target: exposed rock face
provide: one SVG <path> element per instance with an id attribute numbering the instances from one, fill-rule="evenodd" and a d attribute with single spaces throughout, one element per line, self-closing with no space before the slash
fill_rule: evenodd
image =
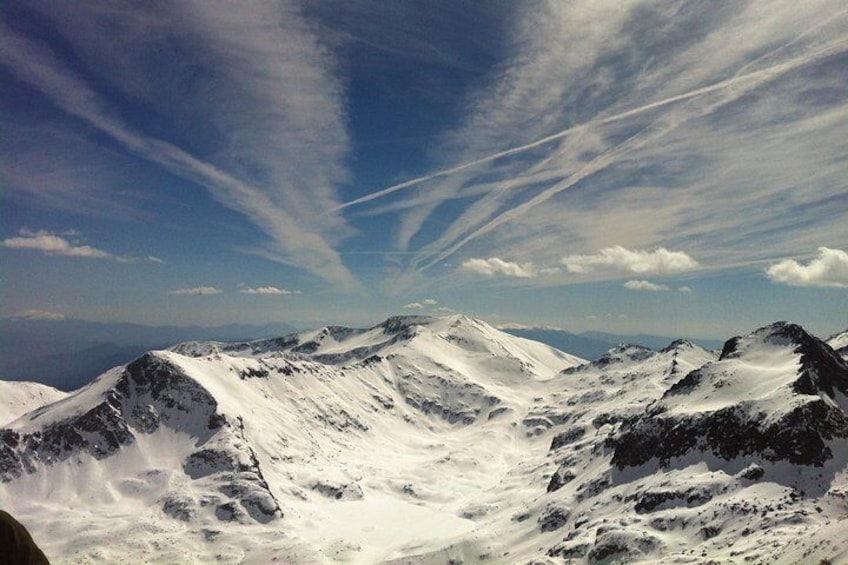
<path id="1" fill-rule="evenodd" d="M 101 460 L 115 453 L 120 447 L 134 444 L 138 433 L 150 434 L 162 425 L 197 436 L 202 442 L 207 439 L 225 422 L 217 412 L 217 404 L 213 397 L 195 381 L 184 375 L 180 370 L 154 354 L 148 353 L 129 364 L 117 375 L 106 374 L 89 386 L 105 388 L 94 407 L 82 412 L 70 411 L 65 417 L 51 421 L 42 427 L 24 433 L 9 429 L 0 431 L 0 480 L 6 482 L 25 473 L 33 473 L 42 465 L 49 465 L 62 461 L 75 454 L 84 453 Z M 42 411 L 35 411 L 31 417 L 31 423 L 38 424 Z M 109 388 L 104 380 L 114 378 L 114 384 Z"/>
<path id="2" fill-rule="evenodd" d="M 7 482 L 26 473 L 35 473 L 41 466 L 54 464 L 85 453 L 101 460 L 113 455 L 123 447 L 136 443 L 139 435 L 153 433 L 163 426 L 195 438 L 200 447 L 185 460 L 183 471 L 193 479 L 214 478 L 221 493 L 244 509 L 239 513 L 222 509 L 216 514 L 234 520 L 243 513 L 262 523 L 283 515 L 278 504 L 271 494 L 261 472 L 256 456 L 244 440 L 240 419 L 231 422 L 218 411 L 217 401 L 201 384 L 157 354 L 147 353 L 113 374 L 107 373 L 89 386 L 92 397 L 100 400 L 91 409 L 82 412 L 69 408 L 67 414 L 46 423 L 44 427 L 22 432 L 10 429 L 0 431 L 0 479 Z M 162 503 L 163 513 L 180 520 L 189 520 L 196 514 L 196 505 L 185 497 L 167 496 Z M 32 424 L 38 424 L 41 413 L 37 411 L 31 417 Z"/>
<path id="3" fill-rule="evenodd" d="M 640 465 L 654 458 L 664 464 L 693 450 L 708 452 L 727 460 L 743 455 L 757 454 L 770 461 L 784 460 L 794 464 L 821 465 L 833 456 L 826 441 L 848 437 L 848 417 L 837 401 L 837 395 L 844 400 L 848 385 L 848 366 L 831 348 L 796 325 L 779 322 L 746 336 L 733 338 L 726 343 L 719 360 L 692 372 L 675 384 L 642 415 L 626 421 L 617 435 L 610 439 L 609 445 L 614 448 L 613 463 L 620 468 Z M 763 386 L 754 379 L 769 379 L 771 386 Z M 759 370 L 760 376 L 749 374 L 752 367 Z"/>

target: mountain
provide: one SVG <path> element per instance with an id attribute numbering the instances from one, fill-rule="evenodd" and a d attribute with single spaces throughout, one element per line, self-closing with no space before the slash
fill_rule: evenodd
<path id="1" fill-rule="evenodd" d="M 98 374 L 152 349 L 167 347 L 177 342 L 195 339 L 246 340 L 292 332 L 294 328 L 285 324 L 248 325 L 236 324 L 214 327 L 147 326 L 135 324 L 112 324 L 69 319 L 57 320 L 34 320 L 22 318 L 0 318 L 0 376 L 8 380 L 27 380 L 39 382 L 67 391 L 74 390 L 87 383 Z"/>
<path id="2" fill-rule="evenodd" d="M 120 561 L 259 563 L 566 563 L 839 562 L 848 559 L 848 543 L 843 518 L 848 497 L 848 367 L 831 346 L 792 324 L 778 323 L 727 341 L 720 354 L 681 339 L 658 351 L 624 344 L 589 362 L 463 316 L 393 318 L 367 330 L 334 326 L 276 338 L 237 343 L 194 341 L 151 352 L 103 374 L 79 391 L 22 415 L 0 431 L 0 501 L 28 528 L 53 562 Z"/>
<path id="3" fill-rule="evenodd" d="M 623 344 L 634 344 L 656 350 L 660 350 L 677 339 L 675 338 L 644 334 L 614 334 L 602 332 L 585 332 L 577 334 L 559 328 L 541 327 L 511 326 L 507 325 L 500 328 L 505 332 L 521 337 L 544 343 L 556 348 L 587 359 L 595 359 L 605 354 L 611 347 Z M 724 342 L 713 340 L 690 340 L 695 344 L 708 349 L 720 349 Z"/>
<path id="4" fill-rule="evenodd" d="M 848 330 L 832 336 L 827 340 L 828 345 L 834 349 L 839 354 L 843 357 L 848 357 Z"/>
<path id="5" fill-rule="evenodd" d="M 607 343 L 611 345 L 624 344 L 636 344 L 653 349 L 658 350 L 663 348 L 677 338 L 647 334 L 618 334 L 596 331 L 589 331 L 578 334 L 582 337 L 591 339 Z M 693 343 L 707 349 L 719 349 L 723 346 L 723 341 L 707 339 L 693 339 L 688 340 Z"/>

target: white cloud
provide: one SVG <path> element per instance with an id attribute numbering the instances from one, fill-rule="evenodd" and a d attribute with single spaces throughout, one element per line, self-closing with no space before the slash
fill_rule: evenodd
<path id="1" fill-rule="evenodd" d="M 208 296 L 222 294 L 224 290 L 210 286 L 198 286 L 200 287 L 184 288 L 171 290 L 167 291 L 166 295 L 177 296 L 184 296 L 188 295 L 195 296 Z"/>
<path id="2" fill-rule="evenodd" d="M 105 259 L 106 258 L 115 258 L 111 253 L 86 245 L 75 244 L 62 237 L 46 231 L 40 231 L 34 232 L 23 228 L 19 237 L 8 238 L 3 240 L 3 246 L 7 248 L 39 251 L 46 255 Z"/>
<path id="3" fill-rule="evenodd" d="M 593 255 L 573 255 L 564 257 L 561 261 L 569 272 L 579 274 L 601 271 L 662 274 L 669 273 L 675 273 L 692 270 L 698 267 L 698 263 L 686 253 L 679 251 L 670 251 L 662 247 L 653 251 L 639 250 L 630 250 L 618 245 L 603 249 Z"/>
<path id="4" fill-rule="evenodd" d="M 848 253 L 842 250 L 823 247 L 819 247 L 817 256 L 806 265 L 800 263 L 794 260 L 786 260 L 778 262 L 765 270 L 766 274 L 772 281 L 794 286 L 829 287 L 848 287 Z"/>
<path id="5" fill-rule="evenodd" d="M 497 257 L 492 257 L 487 259 L 475 258 L 467 260 L 462 263 L 462 268 L 469 271 L 479 274 L 492 277 L 497 276 L 501 276 L 523 278 L 531 278 L 536 276 L 536 271 L 534 267 L 531 263 L 517 264 L 519 263 L 505 261 Z"/>
<path id="6" fill-rule="evenodd" d="M 300 291 L 295 290 L 295 291 L 283 289 L 273 286 L 267 286 L 254 288 L 250 287 L 242 286 L 239 292 L 243 294 L 260 295 L 285 295 L 300 294 Z"/>
<path id="7" fill-rule="evenodd" d="M 405 305 L 404 308 L 408 310 L 422 310 L 431 307 L 438 305 L 438 301 L 429 297 L 418 302 L 413 302 Z"/>
<path id="8" fill-rule="evenodd" d="M 162 259 L 158 257 L 151 255 L 150 254 L 147 258 L 148 261 L 153 263 L 162 264 L 166 262 Z"/>
<path id="9" fill-rule="evenodd" d="M 29 309 L 13 316 L 16 318 L 21 318 L 31 320 L 61 320 L 65 319 L 65 315 L 61 313 L 36 309 Z"/>
<path id="10" fill-rule="evenodd" d="M 668 291 L 671 289 L 666 285 L 653 283 L 646 280 L 629 280 L 623 286 L 628 289 L 639 291 L 650 291 L 657 292 Z"/>
<path id="11" fill-rule="evenodd" d="M 697 241 L 698 259 L 711 269 L 751 263 L 771 254 L 793 255 L 823 241 L 844 241 L 848 235 L 845 198 L 844 150 L 848 114 L 843 98 L 813 99 L 802 94 L 816 91 L 841 92 L 829 58 L 844 51 L 844 31 L 848 16 L 837 0 L 820 0 L 801 6 L 788 0 L 758 1 L 716 10 L 703 3 L 683 11 L 673 3 L 578 0 L 568 2 L 550 1 L 538 3 L 512 17 L 516 51 L 506 54 L 497 77 L 469 95 L 469 112 L 438 153 L 444 156 L 444 168 L 372 193 L 347 204 L 363 205 L 384 198 L 398 212 L 404 246 L 427 238 L 406 271 L 444 273 L 443 262 L 473 242 L 475 256 L 520 257 L 541 266 L 582 250 L 568 247 L 579 241 L 590 252 L 624 241 L 631 249 L 685 248 Z M 443 201 L 460 210 L 447 226 L 438 211 Z M 576 265 L 576 269 L 603 271 L 600 265 Z M 642 34 L 645 26 L 670 33 Z M 624 267 L 624 273 L 653 273 Z M 629 66 L 618 63 L 633 60 L 645 63 Z"/>
<path id="12" fill-rule="evenodd" d="M 689 294 L 693 292 L 691 288 L 688 286 L 679 286 L 677 290 L 682 293 Z"/>

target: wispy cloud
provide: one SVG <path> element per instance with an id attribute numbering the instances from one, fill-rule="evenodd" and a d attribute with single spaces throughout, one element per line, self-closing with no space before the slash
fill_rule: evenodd
<path id="1" fill-rule="evenodd" d="M 235 5 L 225 1 L 184 3 L 151 9 L 118 3 L 72 7 L 56 4 L 40 6 L 71 49 L 82 56 L 88 75 L 73 71 L 49 47 L 3 25 L 4 47 L 1 60 L 18 78 L 48 96 L 59 108 L 116 142 L 127 151 L 204 187 L 221 203 L 245 215 L 268 236 L 268 252 L 284 262 L 306 270 L 340 287 L 355 287 L 355 280 L 334 249 L 334 242 L 350 232 L 340 215 L 326 213 L 336 202 L 336 186 L 347 177 L 344 161 L 348 148 L 341 82 L 334 76 L 334 61 L 327 55 L 293 3 L 255 0 Z M 150 134 L 115 111 L 128 100 L 141 100 L 162 117 L 178 116 L 186 126 L 180 135 L 191 142 L 184 145 Z M 149 65 L 152 56 L 165 45 L 188 56 L 160 59 Z M 95 85 L 99 81 L 124 97 L 114 101 Z M 120 22 L 121 33 L 114 33 L 115 22 Z"/>
<path id="2" fill-rule="evenodd" d="M 827 287 L 848 287 L 848 253 L 839 249 L 832 249 L 825 247 L 820 247 L 815 258 L 811 260 L 805 265 L 790 259 L 781 261 L 767 268 L 765 272 L 769 279 L 775 282 L 782 283 L 792 286 Z"/>
<path id="3" fill-rule="evenodd" d="M 222 294 L 224 290 L 211 286 L 197 286 L 199 287 L 183 288 L 170 290 L 166 292 L 167 295 L 172 296 L 210 296 Z"/>
<path id="4" fill-rule="evenodd" d="M 404 309 L 411 310 L 422 310 L 424 307 L 424 305 L 418 302 L 412 302 L 412 303 L 405 304 Z"/>
<path id="5" fill-rule="evenodd" d="M 692 270 L 698 267 L 698 263 L 683 251 L 670 251 L 664 248 L 659 248 L 653 251 L 641 250 L 630 250 L 620 246 L 614 246 L 600 250 L 597 254 L 585 255 L 573 255 L 564 257 L 561 262 L 570 273 L 590 273 L 594 271 L 609 271 L 627 273 L 650 273 L 654 274 L 677 273 Z"/>
<path id="6" fill-rule="evenodd" d="M 531 278 L 537 276 L 537 272 L 534 266 L 529 263 L 518 263 L 506 261 L 497 257 L 491 257 L 486 259 L 478 258 L 468 259 L 462 263 L 462 268 L 467 271 L 478 274 L 491 277 L 500 276 L 522 278 Z"/>
<path id="7" fill-rule="evenodd" d="M 34 231 L 23 229 L 18 237 L 7 238 L 3 240 L 3 246 L 7 248 L 24 250 L 37 251 L 46 255 L 101 259 L 117 259 L 119 258 L 106 251 L 87 245 L 75 244 L 60 236 L 46 231 Z"/>
<path id="8" fill-rule="evenodd" d="M 552 265 L 565 253 L 576 259 L 626 240 L 630 249 L 687 249 L 686 271 L 695 267 L 691 252 L 703 269 L 718 269 L 801 252 L 813 242 L 835 245 L 848 238 L 848 225 L 839 220 L 848 212 L 842 141 L 848 134 L 848 98 L 834 73 L 848 51 L 848 11 L 837 0 L 819 0 L 800 9 L 794 1 L 756 1 L 720 7 L 684 3 L 628 2 L 543 2 L 517 15 L 512 33 L 517 50 L 506 60 L 501 73 L 473 94 L 467 104 L 472 110 L 441 146 L 446 167 L 345 203 L 367 209 L 377 203 L 382 213 L 398 213 L 397 246 L 414 248 L 413 241 L 424 241 L 397 280 L 406 282 L 418 275 L 444 276 L 434 268 L 458 254 L 468 262 L 480 257 L 521 257 L 535 265 Z M 615 265 L 589 262 L 571 261 L 585 279 L 606 276 Z M 620 271 L 650 274 L 684 270 L 666 265 L 640 271 L 636 261 Z M 577 270 L 566 270 L 557 277 L 524 277 L 538 283 L 570 282 Z M 454 221 L 433 218 L 449 203 Z M 482 273 L 496 268 L 478 263 Z"/>
<path id="9" fill-rule="evenodd" d="M 253 288 L 254 287 L 241 286 L 239 292 L 243 294 L 258 295 L 285 295 L 300 294 L 302 291 L 284 289 L 273 286 L 265 286 Z"/>
<path id="10" fill-rule="evenodd" d="M 147 258 L 148 261 L 152 263 L 163 264 L 166 262 L 162 259 L 158 257 L 151 255 L 150 254 Z"/>

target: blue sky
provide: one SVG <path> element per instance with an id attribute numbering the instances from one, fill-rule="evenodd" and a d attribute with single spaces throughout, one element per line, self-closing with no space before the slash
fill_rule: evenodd
<path id="1" fill-rule="evenodd" d="M 501 323 L 722 338 L 779 319 L 794 320 L 823 335 L 848 328 L 848 7 L 840 0 L 697 1 L 311 1 L 47 2 L 3 2 L 0 59 L 0 172 L 2 180 L 2 315 L 179 324 L 282 321 L 363 325 L 395 313 L 460 311 Z"/>

